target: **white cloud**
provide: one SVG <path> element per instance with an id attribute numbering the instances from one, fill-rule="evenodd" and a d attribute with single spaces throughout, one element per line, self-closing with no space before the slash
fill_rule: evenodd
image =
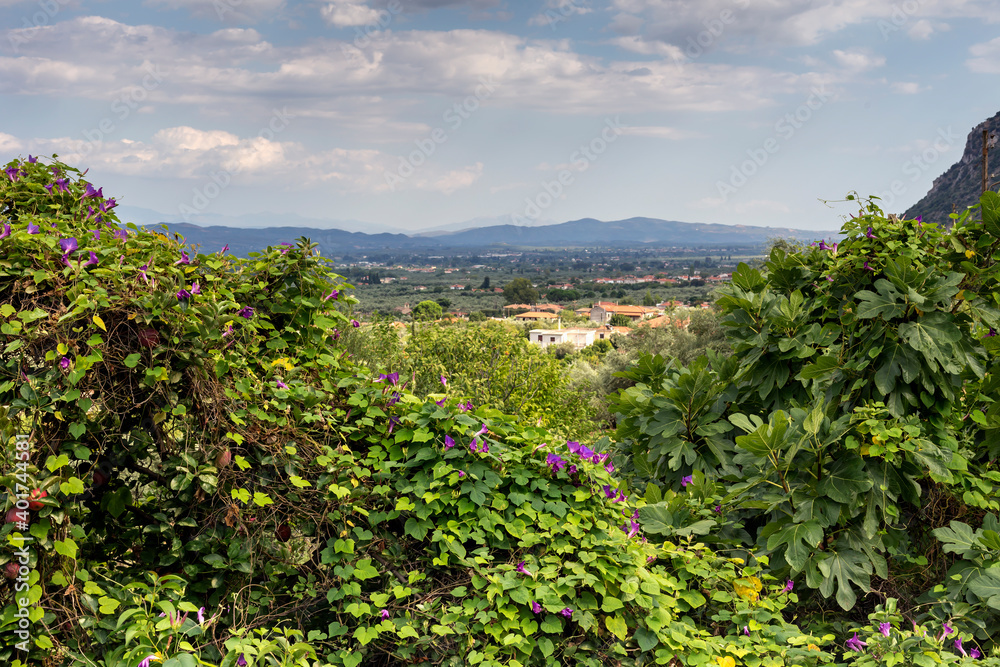
<path id="1" fill-rule="evenodd" d="M 344 27 L 374 25 L 379 23 L 382 12 L 369 6 L 362 0 L 335 0 L 326 3 L 321 9 L 321 15 L 328 24 L 338 27 Z"/>
<path id="2" fill-rule="evenodd" d="M 531 17 L 528 22 L 529 25 L 549 25 L 555 28 L 558 24 L 575 16 L 587 14 L 593 11 L 583 0 L 546 0 L 544 7 L 542 12 Z"/>
<path id="3" fill-rule="evenodd" d="M 655 138 L 674 140 L 686 139 L 698 136 L 694 133 L 676 128 L 664 126 L 628 126 L 622 128 L 622 134 L 626 135 Z"/>
<path id="4" fill-rule="evenodd" d="M 838 64 L 847 69 L 854 72 L 861 72 L 880 67 L 884 65 L 886 61 L 884 56 L 875 55 L 864 49 L 853 49 L 851 50 L 834 50 L 833 55 Z"/>
<path id="5" fill-rule="evenodd" d="M 993 74 L 1000 74 L 1000 36 L 988 42 L 977 44 L 970 47 L 969 52 L 972 57 L 965 62 L 971 71 L 978 73 Z"/>
<path id="6" fill-rule="evenodd" d="M 898 94 L 911 95 L 930 90 L 930 86 L 922 86 L 916 82 L 893 82 L 890 86 L 890 90 L 894 93 Z"/>

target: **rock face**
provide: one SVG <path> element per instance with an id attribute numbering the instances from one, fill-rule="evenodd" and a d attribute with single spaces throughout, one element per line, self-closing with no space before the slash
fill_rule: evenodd
<path id="1" fill-rule="evenodd" d="M 989 176 L 991 188 L 996 189 L 998 185 L 997 180 L 1000 176 L 1000 151 L 996 151 L 997 139 L 1000 135 L 1000 112 L 979 124 L 969 133 L 962 157 L 943 174 L 934 180 L 932 187 L 926 195 L 904 213 L 904 219 L 911 219 L 921 215 L 924 221 L 947 225 L 951 222 L 948 216 L 953 210 L 959 214 L 967 207 L 977 204 L 982 190 L 982 152 L 983 140 L 982 133 L 985 128 L 990 132 Z"/>

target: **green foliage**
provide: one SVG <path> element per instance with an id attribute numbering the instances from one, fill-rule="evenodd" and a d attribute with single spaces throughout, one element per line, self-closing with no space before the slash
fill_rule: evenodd
<path id="1" fill-rule="evenodd" d="M 414 321 L 423 321 L 440 319 L 443 313 L 443 308 L 440 303 L 430 300 L 426 300 L 419 303 L 412 309 L 411 316 Z"/>
<path id="2" fill-rule="evenodd" d="M 631 327 L 633 323 L 633 320 L 627 316 L 619 313 L 615 313 L 609 318 L 608 323 L 613 326 L 622 327 Z"/>
<path id="3" fill-rule="evenodd" d="M 538 292 L 532 285 L 531 281 L 526 278 L 516 278 L 507 283 L 503 288 L 503 295 L 506 303 L 511 304 L 516 303 L 533 304 L 537 302 L 539 298 Z"/>

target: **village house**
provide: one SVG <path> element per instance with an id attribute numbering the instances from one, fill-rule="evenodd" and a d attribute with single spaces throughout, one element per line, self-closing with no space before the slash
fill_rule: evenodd
<path id="1" fill-rule="evenodd" d="M 634 321 L 639 321 L 645 318 L 647 314 L 645 309 L 640 306 L 636 306 L 620 305 L 608 302 L 597 302 L 590 312 L 590 319 L 601 324 L 605 324 L 610 320 L 613 315 L 620 314 L 625 316 Z"/>
<path id="2" fill-rule="evenodd" d="M 568 342 L 572 344 L 575 349 L 579 350 L 594 344 L 597 340 L 608 340 L 614 334 L 627 335 L 632 331 L 626 327 L 614 327 L 607 325 L 599 328 L 572 328 L 548 329 L 534 329 L 529 332 L 529 341 L 543 348 Z"/>

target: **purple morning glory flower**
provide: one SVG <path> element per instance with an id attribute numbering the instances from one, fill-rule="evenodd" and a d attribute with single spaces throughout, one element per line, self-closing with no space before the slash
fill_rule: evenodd
<path id="1" fill-rule="evenodd" d="M 443 406 L 447 399 L 448 398 L 443 398 L 438 401 L 435 401 L 435 404 L 439 406 Z"/>
<path id="2" fill-rule="evenodd" d="M 465 412 L 473 410 L 473 405 L 470 400 L 463 403 L 459 403 L 457 406 L 460 411 Z"/>
<path id="3" fill-rule="evenodd" d="M 63 178 L 57 178 L 54 182 L 55 187 L 58 191 L 68 193 L 69 191 L 67 180 Z"/>
<path id="4" fill-rule="evenodd" d="M 617 491 L 609 485 L 604 485 L 603 490 L 607 498 L 614 498 Z"/>
<path id="5" fill-rule="evenodd" d="M 868 225 L 867 230 L 865 236 L 869 239 L 873 239 L 877 238 L 874 233 L 873 227 L 869 226 Z"/>
<path id="6" fill-rule="evenodd" d="M 973 658 L 974 659 L 978 659 L 982 656 L 979 650 L 975 648 L 971 648 L 969 652 L 969 657 Z"/>
<path id="7" fill-rule="evenodd" d="M 4 169 L 4 171 L 12 182 L 17 182 L 19 177 L 19 168 L 16 166 L 11 166 Z"/>
<path id="8" fill-rule="evenodd" d="M 830 249 L 826 245 L 824 240 L 821 240 L 818 245 L 819 250 L 825 250 Z"/>
<path id="9" fill-rule="evenodd" d="M 571 618 L 573 613 L 573 609 L 568 607 L 560 611 L 560 614 L 567 618 Z"/>
<path id="10" fill-rule="evenodd" d="M 86 182 L 85 192 L 81 199 L 90 197 L 94 197 L 98 198 L 103 199 L 103 187 L 95 190 L 92 184 Z"/>
<path id="11" fill-rule="evenodd" d="M 227 326 L 227 328 L 221 335 L 223 338 L 229 335 L 233 332 L 233 328 L 231 324 Z"/>
<path id="12" fill-rule="evenodd" d="M 276 382 L 277 388 L 282 389 L 287 389 L 287 384 L 286 384 L 280 380 L 276 380 Z"/>
<path id="13" fill-rule="evenodd" d="M 874 272 L 876 271 L 876 269 L 870 266 L 868 260 L 865 260 L 863 268 L 866 270 Z"/>
<path id="14" fill-rule="evenodd" d="M 884 637 L 889 637 L 891 632 L 891 624 L 887 622 L 883 622 L 879 624 L 879 630 Z"/>
<path id="15" fill-rule="evenodd" d="M 159 659 L 156 654 L 150 654 L 138 663 L 137 667 L 150 667 L 150 663 L 152 659 Z"/>
<path id="16" fill-rule="evenodd" d="M 197 616 L 199 625 L 203 624 L 205 619 L 204 615 L 205 607 L 200 607 L 197 613 Z"/>
<path id="17" fill-rule="evenodd" d="M 464 477 L 466 473 L 465 472 L 460 470 L 458 473 L 458 476 L 460 479 Z"/>
<path id="18" fill-rule="evenodd" d="M 172 264 L 176 265 L 179 264 L 183 264 L 187 265 L 191 263 L 189 257 L 187 253 L 182 251 L 181 254 L 181 258 Z"/>
<path id="19" fill-rule="evenodd" d="M 390 418 L 389 426 L 387 434 L 391 434 L 393 430 L 395 425 L 399 424 L 399 418 L 395 416 L 394 416 Z"/>
<path id="20" fill-rule="evenodd" d="M 96 253 L 93 251 L 89 251 L 89 260 L 82 265 L 85 267 L 89 266 L 98 265 L 99 262 Z"/>
<path id="21" fill-rule="evenodd" d="M 337 299 L 339 295 L 339 294 L 338 290 L 334 289 L 333 289 L 330 294 L 327 295 L 322 298 L 324 302 L 332 298 Z"/>
<path id="22" fill-rule="evenodd" d="M 714 510 L 717 514 L 721 514 L 722 510 L 721 505 L 716 505 L 714 509 Z"/>
<path id="23" fill-rule="evenodd" d="M 532 612 L 536 614 L 540 614 L 542 610 L 542 606 L 536 601 L 532 601 L 531 606 Z"/>
<path id="24" fill-rule="evenodd" d="M 70 365 L 70 361 L 67 356 L 63 356 L 59 364 L 62 369 L 68 369 Z"/>
<path id="25" fill-rule="evenodd" d="M 251 319 L 254 315 L 254 310 L 251 306 L 246 306 L 237 313 L 241 316 L 246 319 Z"/>
<path id="26" fill-rule="evenodd" d="M 282 254 L 286 254 L 292 245 L 291 243 L 281 243 L 278 245 L 283 246 L 288 246 L 283 249 L 279 250 Z"/>
<path id="27" fill-rule="evenodd" d="M 5 222 L 3 231 L 0 235 L 0 239 L 6 238 L 6 237 L 10 236 L 11 232 L 11 228 L 9 222 Z"/>
<path id="28" fill-rule="evenodd" d="M 39 226 L 33 223 L 28 222 L 27 231 L 28 234 L 39 234 L 41 231 Z"/>
<path id="29" fill-rule="evenodd" d="M 567 447 L 570 452 L 575 454 L 580 452 L 581 446 L 579 442 L 575 441 L 567 441 Z"/>
<path id="30" fill-rule="evenodd" d="M 194 282 L 196 283 L 193 283 L 191 289 L 191 293 L 194 295 L 200 295 L 201 293 L 200 287 L 198 282 Z"/>
<path id="31" fill-rule="evenodd" d="M 455 440 L 449 435 L 445 435 L 445 450 L 447 451 L 455 446 Z"/>
<path id="32" fill-rule="evenodd" d="M 686 487 L 689 484 L 693 482 L 693 475 L 687 475 L 689 476 L 684 476 L 681 481 L 682 487 Z"/>
<path id="33" fill-rule="evenodd" d="M 922 222 L 922 214 L 921 216 L 917 216 L 915 219 L 918 223 Z"/>
<path id="34" fill-rule="evenodd" d="M 943 625 L 943 633 L 939 636 L 938 641 L 940 641 L 947 637 L 954 632 L 954 628 L 950 626 L 946 621 Z"/>
<path id="35" fill-rule="evenodd" d="M 390 615 L 387 609 L 383 609 L 380 611 L 380 615 L 383 620 L 385 620 L 389 619 Z"/>
<path id="36" fill-rule="evenodd" d="M 380 382 L 386 379 L 392 386 L 396 386 L 398 382 L 399 376 L 398 372 L 387 374 L 381 374 L 376 382 Z"/>
<path id="37" fill-rule="evenodd" d="M 746 636 L 750 636 L 750 631 L 748 627 L 749 626 L 744 626 L 743 630 L 743 634 Z"/>
<path id="38" fill-rule="evenodd" d="M 148 283 L 149 281 L 148 275 L 146 274 L 146 270 L 149 266 L 145 264 L 139 267 L 139 271 L 144 280 Z"/>
<path id="39" fill-rule="evenodd" d="M 358 328 L 360 327 L 360 323 L 356 320 L 352 319 L 351 322 L 351 323 L 354 328 Z"/>
<path id="40" fill-rule="evenodd" d="M 95 241 L 99 241 L 100 239 L 100 231 L 99 229 L 96 229 L 92 230 L 88 230 L 93 234 Z"/>
<path id="41" fill-rule="evenodd" d="M 107 212 L 114 208 L 118 205 L 114 198 L 110 198 L 104 202 L 99 205 L 99 209 L 103 212 Z"/>
<path id="42" fill-rule="evenodd" d="M 191 292 L 185 289 L 181 289 L 176 294 L 178 301 L 182 301 L 190 299 L 192 296 Z"/>
<path id="43" fill-rule="evenodd" d="M 247 663 L 244 657 L 244 653 L 241 653 L 236 663 L 237 667 L 247 667 Z"/>
<path id="44" fill-rule="evenodd" d="M 119 229 L 114 232 L 113 236 L 116 240 L 120 240 L 127 241 L 128 237 L 128 231 L 124 229 Z"/>
<path id="45" fill-rule="evenodd" d="M 576 465 L 572 464 L 568 467 L 567 471 L 569 475 L 574 475 L 577 473 L 578 469 Z"/>
<path id="46" fill-rule="evenodd" d="M 223 254 L 229 250 L 229 246 L 227 243 L 219 252 L 220 255 Z"/>
<path id="47" fill-rule="evenodd" d="M 865 646 L 867 646 L 867 643 L 859 639 L 857 633 L 855 632 L 854 636 L 846 641 L 846 647 L 852 651 L 863 652 Z"/>
<path id="48" fill-rule="evenodd" d="M 387 403 L 387 407 L 390 407 L 398 403 L 402 396 L 397 392 L 393 392 L 390 397 L 389 401 Z"/>
<path id="49" fill-rule="evenodd" d="M 962 645 L 962 640 L 959 636 L 959 638 L 955 640 L 954 645 L 955 647 L 963 657 L 967 657 L 968 655 L 964 649 Z"/>
<path id="50" fill-rule="evenodd" d="M 30 153 L 27 160 L 27 162 L 32 164 L 37 163 L 38 159 L 37 156 L 33 157 Z"/>
<path id="51" fill-rule="evenodd" d="M 546 464 L 550 466 L 554 474 L 566 467 L 566 461 L 559 456 L 555 454 L 548 454 L 546 460 Z"/>
<path id="52" fill-rule="evenodd" d="M 794 586 L 794 584 L 793 580 L 789 579 L 786 583 L 782 591 L 787 593 L 792 591 Z"/>
<path id="53" fill-rule="evenodd" d="M 59 244 L 65 255 L 71 254 L 78 249 L 78 243 L 76 237 L 70 237 L 65 239 L 60 240 Z"/>
<path id="54" fill-rule="evenodd" d="M 477 435 L 480 435 L 488 433 L 488 429 L 487 424 L 483 423 L 481 428 L 477 433 Z"/>
<path id="55" fill-rule="evenodd" d="M 614 467 L 613 462 L 609 461 L 604 465 L 605 469 L 609 474 L 613 472 L 615 468 Z"/>
<path id="56" fill-rule="evenodd" d="M 444 375 L 440 375 L 440 380 L 443 386 L 446 387 L 447 385 L 447 379 Z"/>
<path id="57" fill-rule="evenodd" d="M 527 570 L 525 560 L 518 563 L 516 570 L 519 573 L 524 574 L 528 576 L 534 576 L 531 572 Z"/>
<path id="58" fill-rule="evenodd" d="M 474 437 L 470 444 L 470 450 L 474 453 L 478 452 L 478 439 Z"/>
<path id="59" fill-rule="evenodd" d="M 612 502 L 616 503 L 620 502 L 624 502 L 628 499 L 627 498 L 621 490 L 618 490 L 618 495 Z"/>

